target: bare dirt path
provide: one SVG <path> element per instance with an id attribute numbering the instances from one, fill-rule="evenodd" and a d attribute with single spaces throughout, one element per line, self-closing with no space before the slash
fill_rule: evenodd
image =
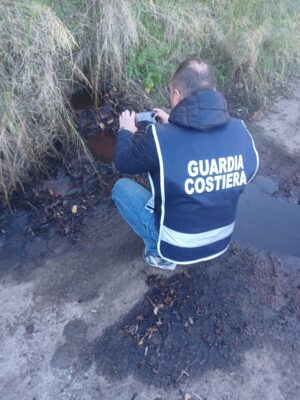
<path id="1" fill-rule="evenodd" d="M 246 400 L 295 400 L 300 398 L 300 259 L 287 255 L 278 255 L 251 247 L 247 248 L 234 243 L 226 255 L 211 262 L 187 267 L 179 267 L 177 272 L 159 274 L 145 265 L 141 258 L 141 243 L 121 219 L 108 200 L 100 204 L 88 218 L 77 244 L 73 245 L 64 237 L 26 239 L 18 225 L 14 226 L 15 233 L 0 243 L 0 299 L 1 303 L 0 324 L 0 378 L 1 398 L 8 400 L 76 399 L 81 400 L 163 400 L 167 399 Z M 299 90 L 299 85 L 290 98 L 280 100 L 271 112 L 250 126 L 257 142 L 261 157 L 261 174 L 270 176 L 280 183 L 279 196 L 288 196 L 287 201 L 297 202 L 299 194 Z"/>

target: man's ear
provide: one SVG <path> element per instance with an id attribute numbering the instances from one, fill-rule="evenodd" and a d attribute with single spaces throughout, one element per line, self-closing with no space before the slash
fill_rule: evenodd
<path id="1" fill-rule="evenodd" d="M 183 98 L 181 92 L 176 88 L 174 88 L 173 95 L 174 103 L 177 105 L 182 99 Z"/>

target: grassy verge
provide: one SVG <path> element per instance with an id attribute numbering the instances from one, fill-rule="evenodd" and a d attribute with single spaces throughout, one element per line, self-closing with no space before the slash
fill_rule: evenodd
<path id="1" fill-rule="evenodd" d="M 251 97 L 263 98 L 272 85 L 280 82 L 299 60 L 300 52 L 300 2 L 293 0 L 144 0 L 129 1 L 89 0 L 84 3 L 77 0 L 69 0 L 62 3 L 52 0 L 42 0 L 50 5 L 73 33 L 80 48 L 77 59 L 91 81 L 94 91 L 107 79 L 119 82 L 131 78 L 141 83 L 147 93 L 159 93 L 180 61 L 191 56 L 195 56 L 207 59 L 215 66 L 219 86 L 226 91 L 234 85 L 245 88 L 245 93 Z"/>
<path id="2" fill-rule="evenodd" d="M 150 92 L 166 82 L 175 66 L 180 62 L 191 55 L 207 59 L 215 66 L 218 84 L 221 89 L 228 92 L 234 87 L 242 88 L 250 100 L 262 100 L 272 86 L 277 84 L 299 63 L 300 49 L 300 3 L 296 1 L 253 0 L 175 1 L 157 1 L 154 6 L 145 7 L 142 3 L 140 13 L 141 19 L 148 35 L 141 43 L 134 57 L 130 58 L 126 66 L 129 76 L 139 79 L 143 84 L 146 91 Z"/>
<path id="3" fill-rule="evenodd" d="M 165 86 L 176 65 L 187 57 L 195 56 L 207 59 L 215 66 L 219 86 L 226 94 L 240 89 L 250 101 L 262 101 L 271 88 L 282 81 L 299 63 L 300 51 L 300 2 L 295 0 L 136 0 L 67 0 L 63 1 L 45 0 L 3 0 L 0 6 L 0 197 L 8 200 L 11 193 L 22 185 L 33 171 L 43 169 L 46 155 L 55 153 L 55 143 L 58 141 L 66 145 L 79 139 L 73 125 L 65 94 L 71 90 L 74 79 L 84 79 L 91 87 L 96 101 L 103 87 L 109 82 L 144 91 L 155 99 L 165 101 Z"/>
<path id="4" fill-rule="evenodd" d="M 70 142 L 76 140 L 77 136 L 68 107 L 65 93 L 75 71 L 72 55 L 75 43 L 73 36 L 53 13 L 51 9 L 37 3 L 4 1 L 0 5 L 0 161 L 0 193 L 4 199 L 8 200 L 11 193 L 22 185 L 30 175 L 34 175 L 35 171 L 45 169 L 45 160 L 47 155 L 55 153 L 55 145 L 58 141 L 65 145 Z"/>

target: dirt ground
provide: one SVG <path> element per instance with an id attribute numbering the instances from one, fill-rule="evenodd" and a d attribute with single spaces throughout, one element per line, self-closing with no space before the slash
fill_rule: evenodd
<path id="1" fill-rule="evenodd" d="M 97 400 L 195 400 L 295 400 L 300 398 L 300 259 L 287 254 L 279 255 L 235 242 L 224 256 L 210 262 L 179 268 L 172 272 L 159 272 L 143 264 L 141 256 L 142 243 L 123 222 L 109 199 L 103 199 L 87 216 L 81 231 L 72 243 L 66 236 L 50 235 L 31 237 L 25 233 L 27 214 L 21 210 L 5 225 L 5 233 L 0 236 L 0 337 L 1 341 L 0 362 L 0 376 L 1 398 L 8 400 Z M 300 137 L 299 133 L 300 105 L 300 87 L 298 83 L 288 99 L 280 99 L 267 114 L 257 114 L 248 126 L 255 138 L 261 159 L 260 174 L 271 177 L 279 183 L 278 196 L 290 202 L 298 203 L 300 194 Z"/>

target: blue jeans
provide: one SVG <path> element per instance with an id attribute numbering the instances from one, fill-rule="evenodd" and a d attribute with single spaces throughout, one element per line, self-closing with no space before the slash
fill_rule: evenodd
<path id="1" fill-rule="evenodd" d="M 157 247 L 158 237 L 158 233 L 155 222 L 155 214 L 150 212 L 145 206 L 151 196 L 150 192 L 138 183 L 128 178 L 120 178 L 115 184 L 112 190 L 112 197 L 121 215 L 139 237 L 141 237 L 144 242 L 147 251 L 148 251 L 155 255 L 158 255 Z"/>

